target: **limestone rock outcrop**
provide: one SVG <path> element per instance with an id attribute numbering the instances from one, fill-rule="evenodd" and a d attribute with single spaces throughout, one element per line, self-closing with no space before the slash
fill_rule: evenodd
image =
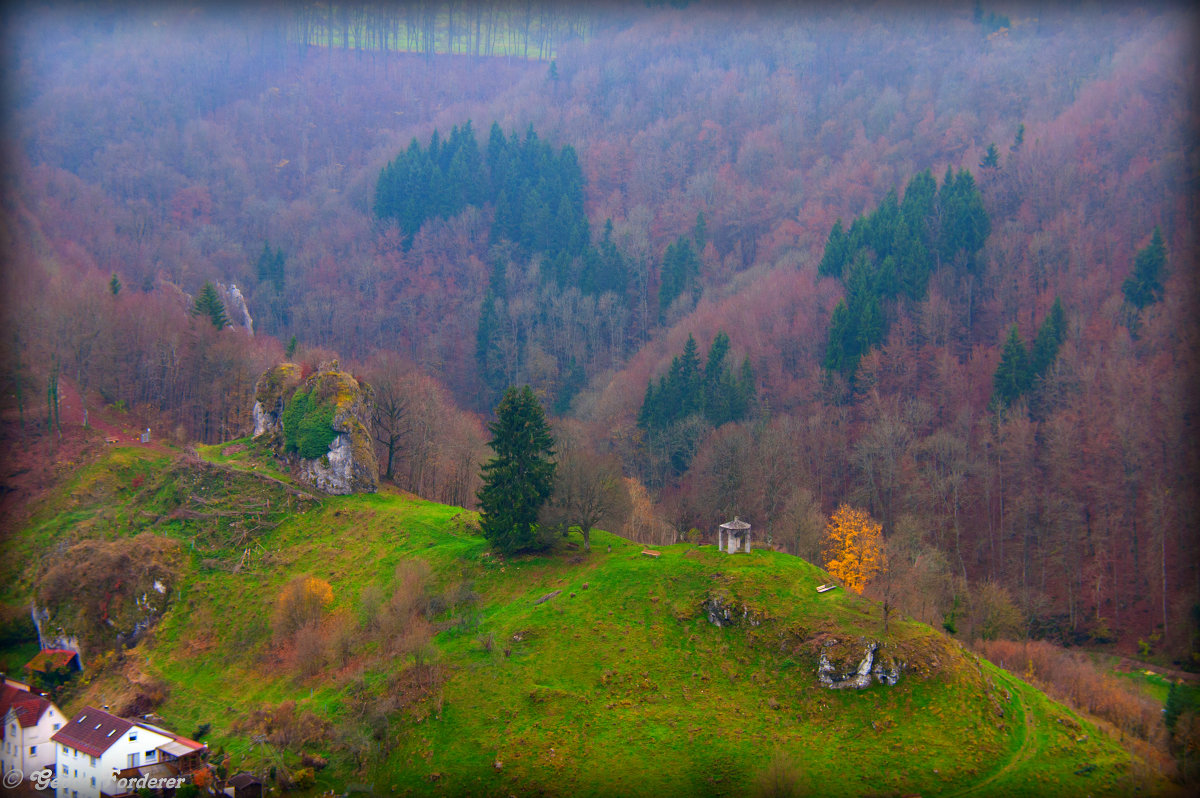
<path id="1" fill-rule="evenodd" d="M 253 411 L 256 439 L 269 445 L 278 457 L 291 464 L 302 480 L 326 493 L 341 494 L 377 491 L 379 478 L 378 463 L 374 453 L 370 423 L 372 393 L 369 385 L 361 384 L 349 373 L 341 370 L 337 361 L 328 361 L 304 381 L 300 379 L 300 367 L 292 363 L 284 363 L 265 372 L 256 385 L 256 400 Z M 314 441 L 327 441 L 327 446 L 314 448 Z"/>
<path id="2" fill-rule="evenodd" d="M 282 449 L 284 442 L 282 416 L 287 401 L 294 393 L 300 382 L 300 368 L 297 364 L 285 362 L 268 370 L 262 374 L 256 384 L 255 393 L 255 402 L 252 413 L 255 425 L 254 438 L 268 444 L 273 448 Z"/>
<path id="3" fill-rule="evenodd" d="M 904 665 L 883 651 L 880 643 L 863 639 L 855 641 L 844 641 L 830 639 L 823 642 L 818 669 L 818 679 L 822 685 L 831 689 L 863 689 L 871 685 L 872 680 L 891 687 L 898 682 Z"/>
<path id="4" fill-rule="evenodd" d="M 761 615 L 747 604 L 723 592 L 712 592 L 702 606 L 702 611 L 710 623 L 719 627 L 746 625 L 753 627 L 759 626 L 762 622 Z"/>

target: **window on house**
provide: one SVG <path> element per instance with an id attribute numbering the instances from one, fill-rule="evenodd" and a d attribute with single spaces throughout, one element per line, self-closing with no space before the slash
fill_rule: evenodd
<path id="1" fill-rule="evenodd" d="M 91 776 L 91 786 L 95 787 L 96 785 L 96 779 L 94 775 L 92 778 Z"/>
<path id="2" fill-rule="evenodd" d="M 69 754 L 69 750 L 68 750 L 67 746 L 63 745 L 62 746 L 62 752 L 65 754 Z"/>
<path id="3" fill-rule="evenodd" d="M 90 759 L 90 766 L 95 767 L 97 763 L 96 758 L 97 757 L 91 756 Z"/>
<path id="4" fill-rule="evenodd" d="M 60 729 L 61 725 L 62 724 L 56 723 L 54 724 L 53 725 L 53 730 L 56 731 Z"/>
<path id="5" fill-rule="evenodd" d="M 145 760 L 150 761 L 154 760 L 156 756 L 156 750 L 145 751 Z"/>
<path id="6" fill-rule="evenodd" d="M 128 755 L 128 768 L 134 768 L 140 766 L 140 753 L 135 752 Z"/>
<path id="7" fill-rule="evenodd" d="M 136 741 L 137 737 L 137 731 L 135 730 L 130 733 L 128 740 L 132 741 Z"/>
<path id="8" fill-rule="evenodd" d="M 36 756 L 37 748 L 36 746 L 31 746 L 30 749 L 30 756 Z"/>

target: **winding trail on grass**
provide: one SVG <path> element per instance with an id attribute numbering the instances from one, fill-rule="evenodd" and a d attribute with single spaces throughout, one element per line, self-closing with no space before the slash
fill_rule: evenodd
<path id="1" fill-rule="evenodd" d="M 1005 678 L 1006 686 L 1014 696 L 1023 716 L 1023 723 L 1020 729 L 1023 737 L 1018 748 L 1001 767 L 985 778 L 963 789 L 946 794 L 952 798 L 983 793 L 988 794 L 987 789 L 1025 763 L 1032 759 L 1037 752 L 1034 732 L 1034 723 L 1029 705 L 1025 701 L 1019 689 Z"/>

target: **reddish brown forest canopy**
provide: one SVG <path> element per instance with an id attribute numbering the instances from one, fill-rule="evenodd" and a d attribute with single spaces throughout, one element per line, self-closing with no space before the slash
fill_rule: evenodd
<path id="1" fill-rule="evenodd" d="M 508 377 L 558 397 L 583 422 L 590 445 L 617 454 L 629 474 L 657 488 L 658 511 L 678 530 L 709 529 L 739 512 L 783 548 L 816 559 L 823 520 L 842 501 L 867 509 L 884 524 L 892 567 L 905 570 L 919 616 L 940 623 L 965 600 L 1007 595 L 1022 610 L 1029 632 L 1074 641 L 1151 639 L 1181 652 L 1190 646 L 1199 588 L 1195 486 L 1194 149 L 1192 18 L 1172 8 L 1044 11 L 986 31 L 966 11 L 890 7 L 840 13 L 704 8 L 583 12 L 559 31 L 552 62 L 485 55 L 466 45 L 456 55 L 384 53 L 369 30 L 353 37 L 375 49 L 307 47 L 296 40 L 297 16 L 139 9 L 72 18 L 25 9 L 10 19 L 3 225 L 6 419 L 46 432 L 46 393 L 55 376 L 72 383 L 91 405 L 122 403 L 178 440 L 221 441 L 247 432 L 254 381 L 294 336 L 309 361 L 335 352 L 396 389 L 395 421 L 417 453 L 390 465 L 399 484 L 435 497 L 470 503 L 481 444 L 480 421 L 452 406 L 489 412 L 476 356 L 477 328 L 498 260 L 506 266 L 499 354 Z M 624 294 L 591 294 L 549 288 L 538 260 L 492 244 L 493 204 L 430 220 L 410 240 L 369 212 L 379 170 L 410 144 L 471 120 L 484 148 L 489 125 L 573 147 L 584 175 L 586 211 L 597 243 L 607 222 L 630 277 Z M 829 317 L 846 288 L 816 270 L 835 220 L 849 224 L 927 168 L 940 180 L 947 167 L 972 171 L 992 224 L 978 270 L 966 278 L 935 271 L 926 297 L 890 307 L 887 339 L 863 358 L 851 384 L 822 371 Z M 648 382 L 661 376 L 689 337 L 710 342 L 721 330 L 752 367 L 760 403 L 754 418 L 693 432 L 685 471 L 671 472 L 634 422 Z M 1029 343 L 1057 297 L 1067 318 L 1062 346 L 1033 403 L 995 411 L 992 382 L 1010 324 Z M 239 286 L 257 330 L 218 329 L 190 314 L 191 297 L 208 280 Z M 1168 253 L 1161 300 L 1136 311 L 1121 288 L 1157 225 Z M 686 236 L 695 246 L 699 272 L 681 300 L 659 305 L 665 251 Z"/>

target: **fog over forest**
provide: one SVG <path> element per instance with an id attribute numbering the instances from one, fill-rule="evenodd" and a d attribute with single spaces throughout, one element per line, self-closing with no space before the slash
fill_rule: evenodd
<path id="1" fill-rule="evenodd" d="M 508 387 L 530 385 L 551 419 L 562 454 L 618 475 L 629 509 L 616 533 L 645 544 L 708 540 L 734 515 L 750 520 L 763 544 L 824 566 L 828 518 L 845 503 L 881 523 L 890 577 L 865 591 L 963 639 L 1037 639 L 1196 666 L 1200 640 L 1196 283 L 1197 155 L 1195 16 L 1184 3 L 1037 5 L 982 1 L 957 3 L 739 4 L 720 2 L 566 4 L 17 4 L 4 10 L 3 313 L 3 417 L 31 448 L 51 434 L 46 392 L 61 383 L 81 399 L 65 425 L 114 405 L 177 446 L 218 443 L 251 434 L 256 381 L 266 369 L 290 358 L 309 373 L 333 358 L 376 392 L 376 446 L 384 481 L 433 501 L 474 509 L 494 408 Z M 230 324 L 195 312 L 209 282 Z"/>

